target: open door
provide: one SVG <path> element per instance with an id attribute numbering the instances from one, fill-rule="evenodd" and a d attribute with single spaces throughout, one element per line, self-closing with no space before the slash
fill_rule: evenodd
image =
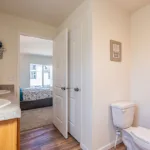
<path id="1" fill-rule="evenodd" d="M 82 85 L 82 63 L 82 25 L 78 25 L 71 30 L 69 34 L 69 84 L 70 90 L 68 91 L 69 93 L 68 103 L 69 107 L 69 115 L 68 122 L 69 120 L 68 128 L 70 134 L 79 142 L 81 142 L 81 107 Z"/>
<path id="2" fill-rule="evenodd" d="M 54 42 L 53 61 L 54 83 L 53 81 L 53 122 L 54 124 L 62 134 L 65 138 L 68 138 L 68 89 L 67 91 L 68 83 L 68 29 L 66 29 L 60 33 L 55 39 Z"/>

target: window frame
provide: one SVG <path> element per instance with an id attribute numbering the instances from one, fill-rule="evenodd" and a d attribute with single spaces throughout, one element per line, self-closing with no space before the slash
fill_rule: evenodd
<path id="1" fill-rule="evenodd" d="M 30 63 L 30 71 L 29 69 L 30 73 L 30 87 L 36 87 L 41 87 L 41 85 L 35 85 L 37 86 L 33 85 L 33 86 L 31 84 L 31 80 L 35 78 L 31 78 L 31 72 L 36 72 L 36 76 L 35 80 L 37 77 L 37 72 L 36 68 L 32 70 L 31 69 L 31 65 L 38 65 L 42 66 L 42 72 L 41 70 L 42 78 L 42 87 L 52 87 L 53 85 L 53 77 L 50 76 L 53 75 L 53 70 L 52 65 L 50 65 L 36 64 Z M 50 80 L 50 84 L 48 85 L 44 85 L 44 73 L 47 72 L 49 73 L 49 78 L 48 79 Z M 47 66 L 49 67 L 49 71 L 45 71 L 44 67 Z"/>

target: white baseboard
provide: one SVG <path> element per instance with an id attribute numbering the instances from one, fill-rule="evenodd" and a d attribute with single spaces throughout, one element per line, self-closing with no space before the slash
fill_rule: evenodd
<path id="1" fill-rule="evenodd" d="M 82 150 L 88 150 L 88 149 L 84 144 L 80 143 L 80 146 Z"/>
<path id="2" fill-rule="evenodd" d="M 103 147 L 98 149 L 99 150 L 108 150 L 114 147 L 115 141 L 112 142 Z M 120 139 L 122 138 L 118 139 L 117 144 L 118 144 L 122 143 L 122 139 Z"/>

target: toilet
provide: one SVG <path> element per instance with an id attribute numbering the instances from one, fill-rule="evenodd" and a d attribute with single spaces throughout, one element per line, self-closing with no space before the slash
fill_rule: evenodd
<path id="1" fill-rule="evenodd" d="M 128 150 L 150 150 L 150 129 L 148 129 L 138 126 L 140 127 L 132 127 L 133 122 L 134 118 L 135 108 L 135 104 L 131 102 L 127 101 L 123 101 L 119 102 L 116 102 L 112 104 L 111 103 L 112 112 L 113 122 L 116 129 L 121 131 L 122 135 L 122 140 L 125 145 L 126 145 L 127 149 Z"/>

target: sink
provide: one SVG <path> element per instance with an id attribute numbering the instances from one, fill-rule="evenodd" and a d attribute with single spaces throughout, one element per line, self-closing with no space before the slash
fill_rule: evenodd
<path id="1" fill-rule="evenodd" d="M 0 95 L 7 94 L 8 94 L 12 91 L 6 90 L 0 90 Z"/>
<path id="2" fill-rule="evenodd" d="M 11 102 L 11 101 L 4 99 L 0 99 L 0 108 L 2 108 L 12 103 Z"/>

